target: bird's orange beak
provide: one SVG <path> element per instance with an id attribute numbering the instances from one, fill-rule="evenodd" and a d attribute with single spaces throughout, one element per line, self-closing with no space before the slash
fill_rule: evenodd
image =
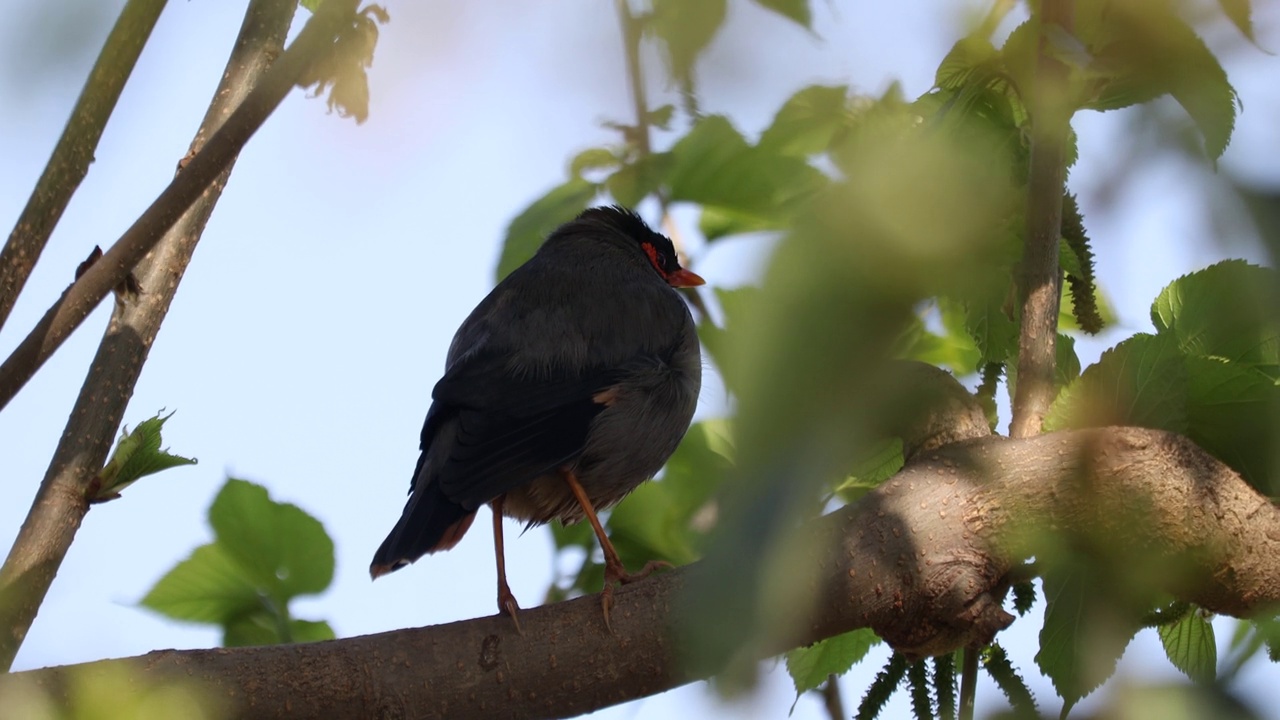
<path id="1" fill-rule="evenodd" d="M 705 280 L 695 273 L 689 270 L 682 268 L 667 275 L 666 279 L 669 285 L 676 288 L 681 288 L 701 286 L 705 284 Z"/>

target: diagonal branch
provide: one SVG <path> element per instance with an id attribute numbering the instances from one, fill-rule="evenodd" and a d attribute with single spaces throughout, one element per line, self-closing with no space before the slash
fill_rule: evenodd
<path id="1" fill-rule="evenodd" d="M 325 0 L 288 49 L 231 116 L 120 239 L 62 294 L 0 368 L 0 406 L 1 410 L 109 292 L 123 280 L 230 163 L 298 81 L 324 53 L 330 51 L 341 31 L 352 24 L 357 0 Z"/>
<path id="2" fill-rule="evenodd" d="M 1030 89 L 1031 110 L 1029 192 L 1026 241 L 1018 279 L 1021 324 L 1016 385 L 1010 435 L 1016 438 L 1038 434 L 1055 395 L 1054 378 L 1061 279 L 1058 259 L 1065 177 L 1066 143 L 1071 111 L 1067 103 L 1067 68 L 1049 48 L 1051 30 L 1071 31 L 1072 0 L 1044 0 L 1038 15 L 1039 28 L 1034 87 Z"/>
<path id="3" fill-rule="evenodd" d="M 1176 596 L 1229 615 L 1244 616 L 1280 603 L 1280 510 L 1224 465 L 1180 435 L 1147 429 L 1111 427 L 1010 440 L 990 435 L 923 451 L 898 474 L 858 503 L 809 524 L 818 545 L 808 561 L 818 568 L 810 608 L 796 607 L 796 619 L 756 646 L 764 656 L 868 625 L 900 651 L 913 658 L 986 642 L 1012 619 L 1000 606 L 1011 565 L 1062 540 L 1025 531 L 1050 527 L 1084 535 L 1101 526 L 1112 544 L 1153 565 L 1177 559 L 1179 571 L 1163 579 Z M 680 663 L 681 647 L 667 629 L 682 606 L 681 592 L 705 566 L 696 564 L 617 590 L 610 634 L 604 627 L 595 596 L 522 611 L 523 635 L 502 616 L 319 643 L 253 648 L 153 652 L 143 657 L 0 676 L 0 697 L 32 682 L 58 698 L 77 675 L 128 667 L 137 683 L 157 683 L 179 678 L 201 682 L 224 703 L 227 718 L 413 718 L 566 717 L 654 694 L 698 678 Z M 1146 523 L 1133 522 L 1135 506 L 1147 510 Z"/>
<path id="4" fill-rule="evenodd" d="M 87 174 L 100 138 L 126 82 L 167 0 L 129 0 L 107 38 L 59 140 L 25 207 L 0 254 L 0 328 L 2 328 L 47 242 L 74 193 Z"/>
<path id="5" fill-rule="evenodd" d="M 0 573 L 0 668 L 8 670 L 90 505 L 90 485 L 102 467 L 150 349 L 198 241 L 236 160 L 234 154 L 229 164 L 137 267 L 135 273 L 144 292 L 135 300 L 118 303 L 30 511 Z M 298 0 L 251 0 L 230 58 L 188 155 L 198 153 L 227 117 L 238 106 L 281 51 Z"/>

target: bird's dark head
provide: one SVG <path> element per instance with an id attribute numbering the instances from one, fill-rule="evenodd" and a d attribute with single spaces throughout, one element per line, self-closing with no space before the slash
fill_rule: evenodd
<path id="1" fill-rule="evenodd" d="M 614 205 L 589 208 L 583 212 L 570 224 L 599 231 L 609 236 L 619 238 L 638 247 L 661 277 L 672 287 L 693 287 L 706 283 L 700 276 L 680 266 L 678 257 L 672 242 L 668 237 L 651 229 L 638 214 L 624 207 Z"/>

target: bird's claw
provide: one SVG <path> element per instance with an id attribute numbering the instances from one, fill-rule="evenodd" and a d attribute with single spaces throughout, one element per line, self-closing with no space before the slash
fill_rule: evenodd
<path id="1" fill-rule="evenodd" d="M 519 634 L 523 636 L 523 631 L 518 618 L 518 614 L 520 609 L 514 596 L 509 589 L 505 593 L 499 592 L 498 601 L 499 613 L 508 615 L 512 619 Z"/>
<path id="2" fill-rule="evenodd" d="M 639 572 L 629 574 L 621 564 L 616 565 L 606 564 L 604 583 L 601 595 L 602 606 L 605 624 L 611 634 L 615 634 L 611 626 L 610 613 L 614 603 L 613 595 L 615 586 L 625 585 L 644 579 L 657 570 L 664 569 L 670 569 L 674 567 L 671 563 L 659 560 L 649 561 Z"/>

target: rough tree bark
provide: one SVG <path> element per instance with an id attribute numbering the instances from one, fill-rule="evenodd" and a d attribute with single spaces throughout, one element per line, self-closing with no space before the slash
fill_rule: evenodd
<path id="1" fill-rule="evenodd" d="M 861 627 L 871 627 L 899 651 L 914 657 L 985 643 L 1013 619 L 1001 608 L 1010 569 L 1049 539 L 1029 529 L 1053 528 L 1060 533 L 1106 533 L 1112 543 L 1127 546 L 1135 561 L 1180 564 L 1179 579 L 1166 590 L 1219 613 L 1243 617 L 1280 602 L 1280 510 L 1224 465 L 1181 436 L 1148 429 L 1113 427 L 1011 439 L 993 436 L 911 445 L 919 449 L 901 472 L 859 502 L 811 524 L 823 549 L 812 560 L 823 570 L 806 620 L 762 645 L 762 653 L 774 653 Z M 312 644 L 255 648 L 155 652 L 141 657 L 19 673 L 0 678 L 0 695 L 13 690 L 17 683 L 36 683 L 59 697 L 73 674 L 128 666 L 142 679 L 178 677 L 204 682 L 233 718 L 398 718 L 565 717 L 657 693 L 696 679 L 681 665 L 678 639 L 668 631 L 694 565 L 619 589 L 612 618 L 615 636 L 603 628 L 596 596 L 524 611 L 522 635 L 502 616 Z"/>

